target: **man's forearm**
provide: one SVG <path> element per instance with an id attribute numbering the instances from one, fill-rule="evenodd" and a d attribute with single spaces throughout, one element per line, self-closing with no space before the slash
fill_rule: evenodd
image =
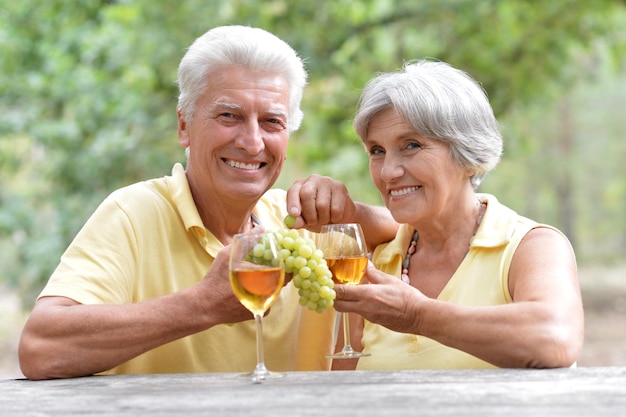
<path id="1" fill-rule="evenodd" d="M 361 203 L 355 203 L 356 207 L 355 222 L 360 223 L 363 229 L 369 249 L 372 249 L 379 244 L 387 242 L 394 238 L 400 225 L 395 221 L 386 207 L 369 205 Z"/>

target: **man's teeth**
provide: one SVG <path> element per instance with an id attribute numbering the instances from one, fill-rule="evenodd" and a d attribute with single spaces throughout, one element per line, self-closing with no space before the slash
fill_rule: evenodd
<path id="1" fill-rule="evenodd" d="M 236 168 L 250 170 L 255 170 L 260 168 L 262 164 L 258 163 L 248 163 L 248 164 L 240 162 L 232 161 L 228 160 L 230 161 L 226 161 L 228 165 L 229 165 Z"/>
<path id="2" fill-rule="evenodd" d="M 390 191 L 390 195 L 394 197 L 397 196 L 401 196 L 409 193 L 414 191 L 418 189 L 420 187 L 413 186 L 415 187 L 409 187 L 397 190 L 392 190 Z"/>

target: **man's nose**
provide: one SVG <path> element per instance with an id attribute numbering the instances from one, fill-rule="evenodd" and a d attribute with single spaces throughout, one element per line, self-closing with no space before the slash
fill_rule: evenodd
<path id="1" fill-rule="evenodd" d="M 245 128 L 241 131 L 237 139 L 236 144 L 239 148 L 243 149 L 251 155 L 256 155 L 264 149 L 264 141 L 261 127 L 257 120 L 251 120 L 245 124 Z"/>

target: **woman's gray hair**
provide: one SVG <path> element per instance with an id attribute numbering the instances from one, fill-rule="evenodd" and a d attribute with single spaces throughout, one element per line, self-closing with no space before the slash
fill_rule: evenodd
<path id="1" fill-rule="evenodd" d="M 289 85 L 290 97 L 288 121 L 288 131 L 292 132 L 298 129 L 304 116 L 300 108 L 303 91 L 307 80 L 307 75 L 303 62 L 293 48 L 274 35 L 262 29 L 243 26 L 234 25 L 213 28 L 195 40 L 181 60 L 178 70 L 178 84 L 180 92 L 178 100 L 178 107 L 185 121 L 190 122 L 193 118 L 197 100 L 204 92 L 211 72 L 225 66 L 241 65 L 249 68 L 284 75 Z"/>
<path id="2" fill-rule="evenodd" d="M 484 89 L 465 72 L 455 68 L 444 62 L 423 60 L 406 63 L 400 71 L 381 74 L 370 81 L 362 91 L 353 125 L 361 140 L 366 140 L 369 125 L 374 117 L 384 110 L 393 108 L 420 136 L 440 140 L 448 144 L 453 157 L 459 164 L 472 172 L 471 183 L 474 188 L 478 187 L 485 175 L 497 165 L 501 157 L 503 146 L 502 139 L 498 124 Z"/>

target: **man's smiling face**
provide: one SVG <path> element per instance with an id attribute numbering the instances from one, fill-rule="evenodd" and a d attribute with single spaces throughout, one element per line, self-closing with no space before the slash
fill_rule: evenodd
<path id="1" fill-rule="evenodd" d="M 188 124 L 179 117 L 179 140 L 184 147 L 190 146 L 190 155 L 186 172 L 193 177 L 192 183 L 202 184 L 203 191 L 213 195 L 228 196 L 237 199 L 257 199 L 275 183 L 279 176 L 286 157 L 288 134 L 289 85 L 284 77 L 273 73 L 262 72 L 239 66 L 231 66 L 216 71 L 211 74 L 204 93 L 197 101 L 193 118 Z"/>

